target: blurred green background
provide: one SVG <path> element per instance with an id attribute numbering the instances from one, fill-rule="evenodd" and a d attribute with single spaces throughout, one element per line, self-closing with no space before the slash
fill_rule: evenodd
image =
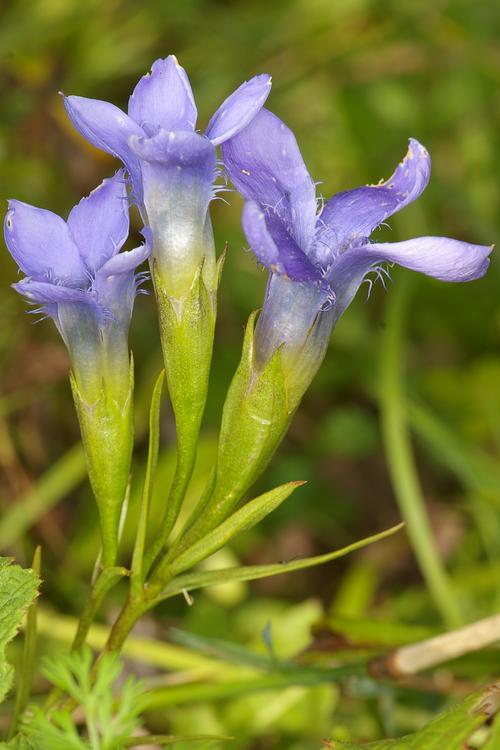
<path id="1" fill-rule="evenodd" d="M 109 100 L 124 108 L 134 84 L 155 59 L 174 52 L 190 75 L 203 127 L 222 99 L 244 80 L 259 72 L 271 72 L 274 83 L 268 106 L 294 130 L 308 166 L 323 196 L 388 176 L 405 153 L 409 135 L 423 141 L 433 157 L 432 181 L 424 196 L 378 233 L 379 239 L 438 234 L 490 245 L 499 235 L 500 177 L 500 5 L 482 0 L 251 0 L 143 0 L 3 0 L 0 6 L 0 192 L 2 211 L 9 196 L 66 214 L 73 204 L 118 166 L 112 158 L 89 147 L 67 121 L 58 91 Z M 486 279 L 465 285 L 449 285 L 393 271 L 393 284 L 404 283 L 409 313 L 399 354 L 419 475 L 439 552 L 448 569 L 464 622 L 498 611 L 500 604 L 500 284 L 498 260 L 494 259 Z M 51 321 L 34 324 L 9 284 L 16 279 L 16 267 L 5 250 L 1 255 L 0 334 L 0 550 L 29 563 L 35 542 L 44 546 L 42 652 L 65 641 L 67 620 L 80 612 L 97 548 L 96 514 L 84 475 L 67 375 L 69 361 Z M 310 482 L 258 529 L 246 534 L 217 564 L 268 562 L 328 551 L 400 520 L 380 432 L 381 358 L 392 291 L 376 284 L 367 305 L 365 285 L 336 329 L 327 358 L 271 468 L 259 483 L 259 490 L 292 478 Z M 312 649 L 321 663 L 332 664 L 357 641 L 353 622 L 366 628 L 360 643 L 375 648 L 391 623 L 405 624 L 409 630 L 395 629 L 390 646 L 444 627 L 441 617 L 425 587 L 405 532 L 357 555 L 319 569 L 196 595 L 193 607 L 177 601 L 147 617 L 139 628 L 160 647 L 170 640 L 169 626 L 265 651 L 262 629 L 271 622 L 272 646 L 279 655 L 311 654 L 312 631 L 323 633 Z M 187 665 L 138 658 L 133 669 L 162 685 L 197 684 L 198 693 L 160 691 L 149 723 L 155 731 L 230 733 L 239 749 L 317 749 L 323 737 L 370 739 L 420 728 L 450 697 L 485 681 L 499 666 L 498 650 L 459 662 L 454 672 L 443 670 L 439 684 L 403 687 L 358 680 L 343 685 L 295 686 L 238 695 L 224 669 L 192 675 Z M 223 280 L 211 392 L 193 495 L 211 466 L 221 404 L 240 353 L 243 325 L 250 311 L 260 305 L 266 278 L 246 249 L 240 226 L 240 199 L 232 192 L 212 206 L 218 249 L 230 243 Z M 150 390 L 161 365 L 153 297 L 140 296 L 130 335 L 138 370 L 136 490 L 143 470 L 145 426 Z M 161 503 L 173 465 L 171 416 L 166 408 L 163 420 L 164 451 L 156 503 Z M 124 541 L 124 560 L 131 543 L 137 491 Z M 100 617 L 105 623 L 117 612 L 120 589 Z M 226 692 L 212 689 L 221 680 L 229 685 Z"/>

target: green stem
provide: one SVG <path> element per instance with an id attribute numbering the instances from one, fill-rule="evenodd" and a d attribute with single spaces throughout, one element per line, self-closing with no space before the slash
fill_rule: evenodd
<path id="1" fill-rule="evenodd" d="M 118 567 L 105 568 L 101 571 L 92 587 L 86 604 L 78 622 L 78 628 L 71 649 L 73 652 L 79 649 L 84 645 L 89 630 L 96 614 L 105 596 L 112 587 L 120 578 L 129 574 L 129 572 L 126 568 Z"/>
<path id="2" fill-rule="evenodd" d="M 128 598 L 119 616 L 112 627 L 108 640 L 105 646 L 105 651 L 120 651 L 128 635 L 139 618 L 150 608 L 155 604 L 144 591 L 141 596 L 130 593 Z M 156 594 L 156 589 L 152 593 Z"/>
<path id="3" fill-rule="evenodd" d="M 435 605 L 448 627 L 458 627 L 462 622 L 462 617 L 446 571 L 440 559 L 427 513 L 415 463 L 408 426 L 408 416 L 406 412 L 402 381 L 403 342 L 410 295 L 410 277 L 402 275 L 390 295 L 386 315 L 386 328 L 382 338 L 380 357 L 380 402 L 383 438 L 388 465 L 397 502 L 406 525 L 415 556 Z"/>
<path id="4" fill-rule="evenodd" d="M 159 420 L 160 416 L 160 406 L 165 372 L 163 369 L 157 380 L 154 388 L 151 402 L 149 424 L 149 443 L 146 473 L 143 489 L 141 508 L 133 553 L 131 568 L 131 593 L 135 596 L 140 595 L 142 591 L 145 577 L 150 567 L 145 568 L 144 561 L 150 505 L 153 491 L 155 471 L 157 466 L 159 450 L 160 430 Z"/>

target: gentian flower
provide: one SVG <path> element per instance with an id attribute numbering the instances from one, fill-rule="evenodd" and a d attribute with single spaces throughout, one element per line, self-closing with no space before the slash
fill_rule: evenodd
<path id="1" fill-rule="evenodd" d="M 197 111 L 187 75 L 174 56 L 154 62 L 150 73 L 141 78 L 130 97 L 127 115 L 111 103 L 75 96 L 65 97 L 65 106 L 72 123 L 89 142 L 121 159 L 128 171 L 134 199 L 139 207 L 144 224 L 151 230 L 152 250 L 150 263 L 159 312 L 160 331 L 169 393 L 175 415 L 177 440 L 177 469 L 169 496 L 162 534 L 166 540 L 174 524 L 194 466 L 197 441 L 207 394 L 216 316 L 216 294 L 219 276 L 208 206 L 218 191 L 213 182 L 218 174 L 216 147 L 248 125 L 264 103 L 270 91 L 271 81 L 268 75 L 260 75 L 243 84 L 227 98 L 212 117 L 204 134 L 196 132 Z"/>
<path id="2" fill-rule="evenodd" d="M 214 255 L 207 207 L 214 196 L 213 182 L 216 176 L 216 147 L 248 125 L 265 101 L 270 91 L 270 76 L 260 75 L 243 84 L 227 98 L 212 117 L 204 134 L 196 132 L 197 111 L 188 77 L 173 55 L 154 62 L 150 73 L 140 79 L 129 100 L 127 115 L 111 103 L 75 96 L 67 96 L 64 101 L 67 112 L 76 129 L 92 144 L 121 159 L 129 173 L 134 197 L 140 209 L 145 224 L 151 228 L 153 235 L 153 261 L 162 286 L 172 298 L 180 299 L 189 288 L 201 262 L 205 260 L 205 276 L 213 275 Z"/>
<path id="3" fill-rule="evenodd" d="M 427 185 L 430 177 L 430 158 L 426 149 L 415 139 L 410 139 L 407 154 L 388 180 L 335 194 L 318 212 L 315 185 L 306 168 L 293 133 L 272 113 L 263 109 L 246 129 L 223 145 L 223 159 L 231 179 L 245 199 L 242 221 L 245 235 L 257 259 L 271 272 L 264 304 L 256 329 L 255 340 L 255 359 L 262 366 L 280 346 L 284 365 L 294 382 L 292 402 L 301 397 L 323 357 L 332 328 L 351 302 L 362 283 L 370 272 L 384 273 L 384 263 L 394 263 L 442 280 L 456 282 L 477 279 L 486 272 L 492 247 L 475 245 L 443 237 L 424 237 L 395 243 L 377 243 L 370 239 L 371 234 L 392 215 L 419 197 Z"/>
<path id="4" fill-rule="evenodd" d="M 12 286 L 30 302 L 38 304 L 45 313 L 53 319 L 70 353 L 74 375 L 80 388 L 89 402 L 99 397 L 103 381 L 110 377 L 121 390 L 124 369 L 128 392 L 128 332 L 137 285 L 135 270 L 150 254 L 146 244 L 128 252 L 119 253 L 129 234 L 128 203 L 124 171 L 120 170 L 114 177 L 106 180 L 71 210 L 67 222 L 52 212 L 15 200 L 10 201 L 4 224 L 5 241 L 12 256 L 26 277 Z"/>
<path id="5" fill-rule="evenodd" d="M 406 156 L 388 181 L 337 194 L 318 212 L 315 185 L 305 166 L 294 136 L 284 123 L 267 110 L 262 109 L 249 125 L 222 146 L 223 161 L 231 180 L 246 200 L 243 211 L 243 228 L 249 244 L 256 257 L 270 272 L 264 304 L 254 331 L 252 318 L 248 326 L 241 361 L 229 390 L 224 407 L 215 481 L 203 514 L 193 525 L 184 544 L 191 543 L 227 517 L 265 467 L 279 444 L 304 393 L 323 359 L 333 327 L 354 297 L 360 285 L 371 271 L 379 271 L 384 262 L 396 263 L 446 281 L 465 281 L 478 278 L 485 273 L 491 248 L 438 237 L 425 237 L 396 243 L 375 243 L 370 240 L 371 233 L 390 216 L 417 198 L 426 187 L 430 172 L 429 155 L 423 146 L 412 139 Z"/>
<path id="6" fill-rule="evenodd" d="M 140 278 L 134 271 L 150 254 L 147 244 L 127 252 L 119 252 L 128 236 L 129 228 L 128 200 L 124 171 L 105 181 L 71 210 L 67 222 L 53 212 L 15 200 L 10 201 L 4 224 L 5 241 L 12 256 L 26 276 L 13 287 L 30 302 L 37 304 L 42 312 L 53 319 L 69 351 L 72 368 L 71 381 L 87 459 L 90 479 L 100 510 L 105 565 L 112 565 L 116 555 L 118 522 L 128 480 L 132 447 L 132 401 L 133 377 L 128 348 L 128 333 L 134 300 Z"/>

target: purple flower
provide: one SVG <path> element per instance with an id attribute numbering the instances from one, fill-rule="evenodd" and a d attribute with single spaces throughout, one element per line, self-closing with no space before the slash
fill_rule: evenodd
<path id="1" fill-rule="evenodd" d="M 10 201 L 4 224 L 5 241 L 12 256 L 26 277 L 13 285 L 16 290 L 53 319 L 69 350 L 76 379 L 84 391 L 92 389 L 93 395 L 100 391 L 102 377 L 105 372 L 117 385 L 121 380 L 128 391 L 128 331 L 137 285 L 135 270 L 150 254 L 147 244 L 127 252 L 119 253 L 128 235 L 129 229 L 128 203 L 124 170 L 105 181 L 71 210 L 67 222 L 52 212 L 15 200 Z"/>
<path id="2" fill-rule="evenodd" d="M 410 139 L 408 153 L 387 181 L 335 194 L 318 213 L 315 186 L 305 166 L 293 133 L 272 112 L 262 109 L 248 127 L 223 145 L 223 159 L 233 183 L 246 200 L 243 212 L 243 228 L 250 246 L 257 258 L 271 273 L 265 302 L 256 331 L 256 356 L 265 362 L 279 346 L 284 344 L 283 355 L 298 354 L 303 358 L 305 340 L 313 338 L 321 359 L 333 325 L 343 313 L 370 272 L 379 271 L 383 262 L 395 263 L 445 281 L 467 281 L 479 278 L 486 272 L 492 247 L 475 245 L 443 237 L 424 237 L 395 243 L 377 243 L 370 240 L 371 233 L 388 218 L 420 196 L 429 181 L 430 159 L 427 150 L 414 139 Z"/>
<path id="3" fill-rule="evenodd" d="M 122 160 L 129 174 L 135 199 L 139 206 L 145 224 L 151 228 L 153 236 L 153 258 L 163 286 L 172 297 L 181 297 L 189 286 L 202 261 L 213 269 L 215 259 L 208 218 L 208 206 L 214 195 L 213 183 L 216 175 L 216 147 L 247 126 L 265 102 L 270 90 L 270 77 L 266 75 L 257 76 L 242 85 L 224 101 L 211 119 L 204 134 L 196 133 L 197 110 L 187 75 L 174 56 L 154 62 L 150 73 L 141 78 L 130 97 L 127 115 L 111 103 L 75 96 L 65 97 L 65 107 L 75 127 L 89 142 Z"/>

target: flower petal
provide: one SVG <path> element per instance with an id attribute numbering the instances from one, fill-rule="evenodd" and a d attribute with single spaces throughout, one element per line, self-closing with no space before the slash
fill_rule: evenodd
<path id="1" fill-rule="evenodd" d="M 395 263 L 444 281 L 457 282 L 464 282 L 478 279 L 485 274 L 489 265 L 489 256 L 494 246 L 476 245 L 444 237 L 421 237 L 401 242 L 372 244 L 368 247 L 368 251 L 384 260 Z"/>
<path id="2" fill-rule="evenodd" d="M 37 281 L 27 278 L 12 285 L 15 290 L 29 301 L 44 305 L 46 304 L 68 302 L 76 302 L 94 305 L 95 300 L 89 292 L 60 285 L 53 284 L 46 282 Z"/>
<path id="3" fill-rule="evenodd" d="M 269 219 L 257 203 L 250 201 L 244 204 L 242 219 L 242 224 L 248 242 L 258 261 L 275 274 L 297 281 L 321 282 L 322 278 L 319 271 L 297 245 L 280 222 L 274 220 L 272 228 L 268 225 Z"/>
<path id="4" fill-rule="evenodd" d="M 114 105 L 105 101 L 76 96 L 64 97 L 64 106 L 75 128 L 93 145 L 120 159 L 124 164 L 129 172 L 136 199 L 140 202 L 142 197 L 140 166 L 139 160 L 129 146 L 129 140 L 131 136 L 144 136 L 144 130 L 131 118 Z"/>
<path id="5" fill-rule="evenodd" d="M 106 179 L 86 197 L 81 200 L 70 212 L 67 223 L 83 258 L 90 271 L 94 273 L 107 261 L 119 251 L 127 238 L 129 229 L 129 214 L 126 182 L 124 176 L 124 170 L 119 170 L 112 178 Z"/>
<path id="6" fill-rule="evenodd" d="M 430 177 L 430 158 L 426 149 L 416 139 L 410 139 L 408 152 L 393 174 L 387 181 L 342 192 L 333 196 L 325 206 L 319 218 L 319 223 L 328 229 L 332 236 L 324 237 L 326 245 L 333 246 L 342 251 L 354 244 L 363 244 L 377 226 L 394 213 L 400 210 L 419 197 L 427 185 Z"/>
<path id="7" fill-rule="evenodd" d="M 280 119 L 266 109 L 261 109 L 248 126 L 233 138 L 223 144 L 222 151 L 224 162 L 230 177 L 238 191 L 248 200 L 254 201 L 278 217 L 297 244 L 307 253 L 313 237 L 316 218 L 316 206 L 315 187 L 304 163 L 294 135 Z"/>
<path id="8" fill-rule="evenodd" d="M 406 241 L 393 243 L 369 244 L 346 252 L 339 257 L 329 271 L 329 279 L 336 296 L 336 320 L 340 317 L 352 300 L 367 273 L 383 262 L 391 262 L 445 281 L 462 282 L 478 279 L 485 274 L 489 264 L 489 256 L 494 246 L 481 246 L 442 237 L 422 237 Z"/>
<path id="9" fill-rule="evenodd" d="M 141 78 L 134 90 L 129 100 L 128 112 L 130 117 L 138 123 L 148 136 L 153 136 L 160 128 L 168 131 L 179 130 L 194 130 L 196 125 L 197 112 L 189 80 L 185 71 L 178 63 L 175 56 L 171 55 L 165 59 L 158 59 L 152 64 L 151 72 Z"/>
<path id="10" fill-rule="evenodd" d="M 146 243 L 132 250 L 119 253 L 108 260 L 100 269 L 96 278 L 113 276 L 133 271 L 149 257 L 151 249 Z"/>
<path id="11" fill-rule="evenodd" d="M 231 138 L 247 126 L 263 106 L 270 92 L 272 83 L 270 75 L 262 74 L 254 77 L 249 81 L 245 82 L 225 100 L 212 117 L 206 129 L 206 134 L 215 146 Z"/>
<path id="12" fill-rule="evenodd" d="M 4 223 L 4 234 L 7 247 L 22 271 L 29 276 L 65 282 L 71 286 L 77 286 L 86 282 L 87 271 L 66 222 L 53 212 L 35 207 L 16 200 L 11 199 Z"/>

